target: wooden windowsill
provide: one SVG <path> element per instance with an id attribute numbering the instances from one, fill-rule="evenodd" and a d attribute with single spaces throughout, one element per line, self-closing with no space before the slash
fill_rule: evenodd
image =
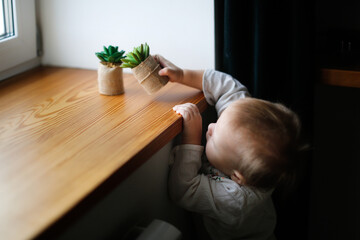
<path id="1" fill-rule="evenodd" d="M 360 71 L 348 70 L 335 69 L 331 69 L 323 68 L 325 69 L 321 69 L 321 82 L 325 84 L 336 86 L 351 87 L 360 88 Z"/>
<path id="2" fill-rule="evenodd" d="M 181 131 L 182 118 L 171 110 L 174 105 L 186 102 L 196 103 L 202 112 L 206 107 L 206 102 L 201 91 L 174 83 L 169 83 L 154 95 L 147 95 L 131 74 L 124 74 L 125 94 L 117 96 L 103 96 L 98 93 L 96 71 L 65 68 L 41 67 L 12 78 L 11 80 L 0 84 L 0 226 L 1 239 L 29 239 L 38 236 L 92 193 L 102 187 L 114 174 L 123 178 L 127 176 L 173 138 Z"/>

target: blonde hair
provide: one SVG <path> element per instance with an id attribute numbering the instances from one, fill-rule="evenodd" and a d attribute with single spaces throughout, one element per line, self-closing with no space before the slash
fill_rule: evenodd
<path id="1" fill-rule="evenodd" d="M 300 122 L 298 116 L 292 111 L 280 103 L 272 103 L 268 101 L 252 98 L 248 98 L 239 101 L 235 105 L 236 110 L 235 123 L 238 127 L 238 133 L 246 143 L 240 144 L 237 150 L 238 161 L 236 161 L 236 167 L 245 179 L 245 185 L 261 188 L 273 188 L 283 181 L 291 181 L 294 176 L 298 154 L 302 149 L 300 142 Z"/>

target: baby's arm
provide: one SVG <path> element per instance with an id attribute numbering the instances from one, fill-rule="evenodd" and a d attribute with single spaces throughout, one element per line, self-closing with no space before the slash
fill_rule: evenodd
<path id="1" fill-rule="evenodd" d="M 202 83 L 204 70 L 184 70 L 178 67 L 160 55 L 154 55 L 155 59 L 160 63 L 160 65 L 164 68 L 159 71 L 159 75 L 162 76 L 167 76 L 171 82 L 175 82 L 179 83 L 202 90 Z"/>
<path id="2" fill-rule="evenodd" d="M 159 75 L 164 76 L 168 76 L 171 82 L 177 82 L 192 87 L 199 89 L 203 91 L 207 102 L 211 105 L 215 105 L 215 107 L 219 116 L 228 105 L 232 102 L 246 97 L 251 97 L 246 87 L 237 80 L 230 75 L 225 73 L 213 70 L 208 69 L 207 71 L 201 70 L 184 70 L 178 67 L 160 55 L 156 55 L 155 58 L 160 64 L 164 68 L 159 71 Z"/>
<path id="3" fill-rule="evenodd" d="M 202 123 L 202 118 L 200 114 L 199 110 L 195 104 L 189 103 L 185 103 L 187 104 L 177 105 L 172 109 L 175 111 L 179 114 L 181 114 L 183 118 L 183 127 L 182 144 L 190 144 L 201 145 Z"/>
<path id="4" fill-rule="evenodd" d="M 246 87 L 240 83 L 237 79 L 233 78 L 231 75 L 221 72 L 209 69 L 204 73 L 203 80 L 203 90 L 206 100 L 211 106 L 215 106 L 219 117 L 223 111 L 233 102 L 246 97 L 251 97 Z"/>
<path id="5" fill-rule="evenodd" d="M 242 197 L 236 190 L 238 188 L 236 183 L 230 180 L 225 183 L 216 181 L 202 174 L 198 174 L 201 167 L 201 158 L 204 148 L 202 145 L 196 145 L 186 144 L 184 145 L 179 145 L 173 149 L 172 154 L 174 161 L 171 169 L 170 169 L 168 189 L 171 200 L 187 210 L 199 213 L 212 218 L 219 218 L 224 219 L 223 215 L 230 211 L 230 213 L 235 205 L 237 209 Z"/>
<path id="6" fill-rule="evenodd" d="M 235 182 L 231 181 L 227 181 L 227 183 L 218 182 L 202 174 L 198 174 L 201 167 L 201 158 L 204 148 L 200 145 L 201 139 L 201 116 L 196 105 L 191 103 L 174 106 L 175 111 L 183 116 L 183 128 L 182 145 L 175 147 L 172 153 L 173 155 L 174 163 L 170 171 L 169 178 L 169 194 L 172 200 L 181 206 L 188 210 L 200 213 L 213 218 L 223 218 L 224 209 L 230 210 L 233 206 L 238 206 L 240 203 L 234 203 L 234 191 L 229 191 L 229 189 L 234 189 Z"/>

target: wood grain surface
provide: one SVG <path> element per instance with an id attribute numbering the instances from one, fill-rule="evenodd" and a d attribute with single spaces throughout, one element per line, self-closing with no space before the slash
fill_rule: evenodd
<path id="1" fill-rule="evenodd" d="M 20 75 L 0 84 L 0 239 L 27 239 L 36 237 L 74 207 L 112 175 L 126 168 L 125 175 L 134 170 L 181 131 L 182 118 L 171 110 L 173 106 L 180 103 L 191 102 L 197 104 L 202 112 L 207 106 L 201 91 L 174 83 L 169 83 L 154 95 L 147 95 L 131 74 L 124 74 L 125 94 L 116 96 L 103 96 L 98 93 L 96 71 L 64 68 L 40 67 Z"/>
<path id="2" fill-rule="evenodd" d="M 321 82 L 326 84 L 335 86 L 352 87 L 360 88 L 360 71 L 345 70 L 335 69 L 322 69 L 321 72 Z"/>

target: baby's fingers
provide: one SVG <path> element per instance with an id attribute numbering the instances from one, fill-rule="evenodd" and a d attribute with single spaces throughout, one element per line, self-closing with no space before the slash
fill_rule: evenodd
<path id="1" fill-rule="evenodd" d="M 177 113 L 181 115 L 185 119 L 183 120 L 188 120 L 192 119 L 192 117 L 197 113 L 195 112 L 194 112 L 193 108 L 190 107 L 189 104 L 183 104 L 181 105 L 177 105 L 173 107 L 173 110 Z"/>
<path id="2" fill-rule="evenodd" d="M 197 144 L 197 145 L 201 144 L 202 119 L 198 109 L 196 105 L 191 103 L 184 103 L 186 104 L 177 105 L 173 107 L 173 110 L 179 114 L 181 114 L 183 118 L 183 130 L 182 143 L 185 144 Z"/>
<path id="3" fill-rule="evenodd" d="M 179 109 L 175 110 L 175 112 L 181 115 L 184 119 L 188 119 L 189 116 L 187 115 L 189 115 L 186 111 L 186 110 L 178 108 Z"/>
<path id="4" fill-rule="evenodd" d="M 175 106 L 173 109 L 176 113 L 180 114 L 185 120 L 189 120 L 190 118 L 190 116 L 186 108 L 184 108 L 179 106 Z"/>
<path id="5" fill-rule="evenodd" d="M 184 103 L 186 104 L 177 105 L 173 107 L 174 112 L 175 111 L 179 109 L 184 109 L 192 113 L 192 114 L 196 114 L 200 112 L 199 111 L 196 105 L 192 103 Z"/>

